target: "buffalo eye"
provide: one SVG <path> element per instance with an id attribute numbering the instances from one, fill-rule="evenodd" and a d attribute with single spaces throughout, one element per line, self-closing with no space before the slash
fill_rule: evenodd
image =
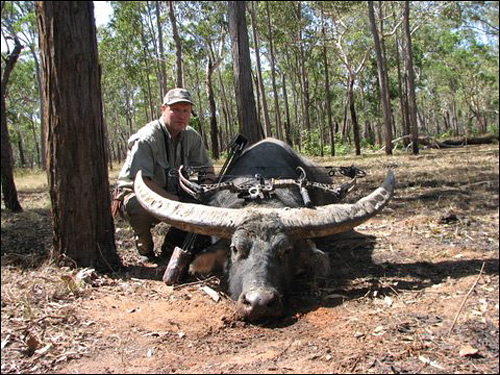
<path id="1" fill-rule="evenodd" d="M 230 246 L 231 254 L 231 256 L 235 258 L 236 259 L 244 259 L 248 257 L 249 251 L 249 247 L 244 244 L 234 244 Z"/>

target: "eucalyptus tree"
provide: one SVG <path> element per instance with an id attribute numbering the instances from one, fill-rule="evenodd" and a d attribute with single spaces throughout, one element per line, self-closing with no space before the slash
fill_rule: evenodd
<path id="1" fill-rule="evenodd" d="M 410 8 L 409 1 L 405 1 L 404 9 L 403 22 L 406 48 L 405 59 L 405 63 L 408 74 L 407 88 L 408 96 L 408 103 L 410 127 L 412 134 L 412 146 L 413 154 L 419 154 L 418 137 L 417 112 L 415 92 L 415 84 L 413 62 L 413 54 L 410 27 Z"/>
<path id="2" fill-rule="evenodd" d="M 258 101 L 260 98 L 261 104 L 261 119 L 263 120 L 266 138 L 272 136 L 271 122 L 267 102 L 265 86 L 263 80 L 259 34 L 257 26 L 257 10 L 256 1 L 251 1 L 250 3 L 249 10 L 251 22 L 254 48 L 255 52 L 256 69 L 258 92 Z M 271 69 L 273 73 L 273 83 L 274 81 L 274 61 L 271 64 Z M 268 13 L 268 6 L 269 2 L 266 3 Z"/>
<path id="3" fill-rule="evenodd" d="M 114 240 L 114 226 L 112 218 L 105 144 L 97 45 L 92 1 L 38 1 L 36 3 L 44 79 L 45 116 L 48 128 L 48 172 L 52 211 L 54 257 L 60 264 L 82 267 L 92 267 L 109 270 L 120 263 Z"/>
<path id="4" fill-rule="evenodd" d="M 414 8 L 422 14 L 411 31 L 416 53 L 414 60 L 417 83 L 420 87 L 416 97 L 422 105 L 421 112 L 426 108 L 431 126 L 431 131 L 437 134 L 447 133 L 451 135 L 462 135 L 471 132 L 483 133 L 487 130 L 485 124 L 498 124 L 498 39 L 485 33 L 477 33 L 466 15 L 472 12 L 468 7 L 472 7 L 476 13 L 478 5 L 467 2 L 450 3 L 434 12 L 434 18 L 424 16 L 433 10 Z M 498 131 L 498 125 L 491 127 Z"/>
<path id="5" fill-rule="evenodd" d="M 331 102 L 330 77 L 330 71 L 328 59 L 327 46 L 327 41 L 326 24 L 325 20 L 323 4 L 320 2 L 321 29 L 322 50 L 323 66 L 324 72 L 325 84 L 326 104 L 325 102 L 327 117 L 327 121 L 330 134 L 330 155 L 335 157 L 335 145 L 334 128 L 333 124 Z"/>
<path id="6" fill-rule="evenodd" d="M 256 143 L 263 138 L 263 131 L 258 121 L 252 84 L 251 73 L 251 66 L 249 49 L 248 30 L 246 20 L 246 16 L 245 3 L 237 1 L 228 1 L 229 19 L 229 31 L 231 38 L 234 78 L 235 93 L 237 104 L 238 116 L 240 132 L 249 139 L 250 144 Z"/>
<path id="7" fill-rule="evenodd" d="M 286 140 L 291 145 L 295 142 L 300 144 L 299 117 L 303 107 L 294 104 L 292 110 L 295 114 L 293 122 L 290 112 L 290 102 L 297 103 L 296 97 L 300 89 L 300 75 L 297 62 L 298 50 L 297 46 L 298 24 L 289 20 L 296 18 L 296 8 L 294 2 L 257 2 L 256 11 L 259 16 L 255 22 L 260 38 L 260 51 L 265 58 L 262 69 L 263 85 L 267 83 L 271 77 L 271 88 L 273 95 L 274 106 L 269 106 L 269 113 L 274 117 L 276 125 L 281 129 L 281 138 Z M 289 101 L 288 94 L 292 95 L 293 99 Z M 281 85 L 282 94 L 278 93 Z M 281 80 L 276 76 L 281 74 Z"/>
<path id="8" fill-rule="evenodd" d="M 231 133 L 229 119 L 232 115 L 227 100 L 225 84 L 220 78 L 220 68 L 225 62 L 227 47 L 226 43 L 227 29 L 227 7 L 224 3 L 211 1 L 205 2 L 185 2 L 179 8 L 183 21 L 180 25 L 180 29 L 185 36 L 185 42 L 188 47 L 184 53 L 186 63 L 196 65 L 194 69 L 205 70 L 200 75 L 204 73 L 205 95 L 208 106 L 208 114 L 210 125 L 210 148 L 215 159 L 219 159 L 221 146 L 229 133 Z M 223 137 L 223 130 L 217 115 L 217 91 L 220 105 L 224 114 L 226 125 L 225 137 Z M 200 98 L 199 113 L 205 112 L 204 105 Z M 189 83 L 195 87 L 198 83 L 194 79 Z M 219 77 L 219 84 L 217 84 L 215 77 Z"/>
<path id="9" fill-rule="evenodd" d="M 32 62 L 33 83 L 36 89 L 32 94 L 32 99 L 39 105 L 39 108 L 31 108 L 25 112 L 19 114 L 26 118 L 42 118 L 42 120 L 36 123 L 30 122 L 35 126 L 32 130 L 37 137 L 34 141 L 34 145 L 37 153 L 37 163 L 38 167 L 45 168 L 45 128 L 41 114 L 43 111 L 43 105 L 41 87 L 41 74 L 39 58 L 38 41 L 38 36 L 35 11 L 34 2 L 30 1 L 11 1 L 2 3 L 6 5 L 5 15 L 2 19 L 2 35 L 6 32 L 14 33 L 24 47 L 21 59 Z M 26 70 L 25 74 L 30 74 Z M 13 84 L 17 87 L 17 82 Z"/>
<path id="10" fill-rule="evenodd" d="M 41 166 L 41 161 L 40 138 L 38 132 L 40 122 L 39 107 L 39 88 L 37 83 L 35 63 L 33 59 L 25 58 L 18 61 L 15 68 L 12 73 L 11 80 L 13 84 L 9 86 L 9 94 L 6 100 L 6 112 L 14 155 L 14 166 L 27 167 Z"/>
<path id="11" fill-rule="evenodd" d="M 158 50 L 157 57 L 158 55 L 159 75 L 159 83 L 160 97 L 163 98 L 167 91 L 166 63 L 165 60 L 165 51 L 163 39 L 163 32 L 161 12 L 161 1 L 155 1 L 155 12 L 157 25 L 158 35 Z"/>
<path id="12" fill-rule="evenodd" d="M 352 124 L 355 148 L 358 155 L 361 153 L 361 144 L 358 120 L 357 119 L 355 100 L 355 88 L 356 82 L 366 67 L 366 63 L 371 51 L 371 45 L 366 31 L 366 21 L 361 12 L 362 9 L 360 4 L 356 3 L 341 4 L 335 3 L 324 7 L 324 14 L 331 21 L 332 27 L 332 41 L 343 68 L 346 91 L 346 100 L 344 122 L 342 131 L 343 141 L 346 142 L 348 133 L 347 120 L 347 112 L 349 111 Z"/>
<path id="13" fill-rule="evenodd" d="M 281 125 L 283 136 L 290 144 L 295 143 L 301 150 L 303 134 L 307 136 L 307 143 L 312 140 L 311 135 L 312 129 L 310 108 L 311 104 L 310 93 L 310 79 L 311 69 L 316 69 L 315 64 L 310 61 L 311 54 L 317 43 L 316 26 L 313 21 L 314 16 L 310 7 L 307 2 L 295 1 L 287 2 L 259 2 L 260 12 L 264 17 L 257 20 L 258 27 L 262 36 L 261 43 L 268 62 L 270 72 L 266 75 L 271 76 L 271 85 L 273 70 L 281 74 L 281 89 L 289 95 L 279 95 L 279 80 L 275 77 L 272 87 L 275 101 L 273 111 L 277 123 L 282 123 L 282 117 L 287 120 Z M 282 97 L 282 104 L 278 101 Z M 277 112 L 280 112 L 279 119 Z"/>
<path id="14" fill-rule="evenodd" d="M 173 37 L 175 42 L 176 58 L 176 80 L 175 78 L 176 87 L 184 87 L 183 71 L 182 54 L 182 45 L 178 30 L 176 14 L 175 7 L 175 1 L 167 1 L 168 9 L 168 14 L 170 19 Z"/>
<path id="15" fill-rule="evenodd" d="M 117 134 L 120 138 L 120 149 L 122 154 L 125 140 L 140 127 L 158 116 L 162 90 L 161 68 L 158 62 L 160 58 L 157 46 L 158 37 L 154 18 L 156 13 L 151 4 L 143 2 L 111 2 L 114 12 L 112 18 L 106 27 L 101 27 L 99 31 L 100 58 L 102 66 L 104 106 L 107 121 L 111 135 Z"/>
<path id="16" fill-rule="evenodd" d="M 16 34 L 14 22 L 14 17 L 4 17 L 4 13 L 10 12 L 14 13 L 15 9 L 4 9 L 6 6 L 6 2 L 2 2 L 2 38 L 4 35 L 4 26 L 9 39 L 13 40 L 14 44 L 13 48 L 4 55 L 2 54 L 1 96 L 1 185 L 5 207 L 13 212 L 21 212 L 22 208 L 19 202 L 18 195 L 13 176 L 13 158 L 7 123 L 7 110 L 6 106 L 7 86 L 14 68 L 24 47 Z"/>
<path id="17" fill-rule="evenodd" d="M 273 29 L 271 24 L 271 20 L 269 6 L 269 1 L 265 2 L 266 10 L 267 28 L 268 32 L 269 50 L 271 69 L 271 73 L 272 85 L 274 101 L 275 111 L 276 133 L 278 139 L 284 139 L 281 118 L 281 113 L 279 103 L 279 98 L 276 81 L 276 68 L 275 49 L 273 45 L 274 41 L 273 34 Z"/>
<path id="18" fill-rule="evenodd" d="M 368 1 L 368 11 L 370 23 L 370 27 L 373 37 L 374 46 L 377 59 L 380 93 L 381 100 L 385 133 L 385 151 L 387 155 L 392 155 L 392 117 L 388 85 L 387 64 L 381 47 L 380 38 L 375 18 L 375 13 L 373 3 L 373 1 Z"/>

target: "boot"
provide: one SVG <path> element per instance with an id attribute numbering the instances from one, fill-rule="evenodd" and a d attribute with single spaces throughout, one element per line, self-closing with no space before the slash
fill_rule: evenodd
<path id="1" fill-rule="evenodd" d="M 139 260 L 140 263 L 156 263 L 157 259 L 154 250 L 154 245 L 150 231 L 139 234 L 135 233 L 134 238 L 136 247 L 140 255 Z"/>

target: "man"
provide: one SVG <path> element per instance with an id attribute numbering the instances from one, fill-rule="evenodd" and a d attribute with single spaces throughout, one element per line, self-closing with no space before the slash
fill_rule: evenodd
<path id="1" fill-rule="evenodd" d="M 147 213 L 138 202 L 133 191 L 133 182 L 137 172 L 142 169 L 143 176 L 150 179 L 162 190 L 162 194 L 171 199 L 180 200 L 177 181 L 176 172 L 181 165 L 193 167 L 201 167 L 205 172 L 205 183 L 214 182 L 215 176 L 213 166 L 207 154 L 201 137 L 193 128 L 188 125 L 192 111 L 193 101 L 189 92 L 182 88 L 176 88 L 169 91 L 164 98 L 161 108 L 162 114 L 160 118 L 146 125 L 128 139 L 128 155 L 118 178 L 118 187 L 121 192 L 120 196 L 122 200 L 121 211 L 133 229 L 136 246 L 141 256 L 141 262 L 156 261 L 151 230 L 159 221 Z M 176 242 L 182 241 L 182 235 L 177 231 L 171 229 L 167 237 L 174 237 L 170 242 Z M 169 243 L 167 238 L 162 248 L 162 253 L 170 251 L 172 246 L 181 246 L 181 243 Z"/>

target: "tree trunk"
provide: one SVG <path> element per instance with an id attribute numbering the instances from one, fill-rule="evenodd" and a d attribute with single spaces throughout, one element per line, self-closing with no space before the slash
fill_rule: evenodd
<path id="1" fill-rule="evenodd" d="M 36 1 L 44 84 L 45 117 L 48 128 L 48 161 L 49 185 L 52 207 L 53 238 L 54 254 L 60 264 L 101 269 L 111 269 L 119 263 L 114 240 L 114 225 L 110 210 L 111 205 L 105 145 L 96 34 L 92 1 Z"/>
<path id="2" fill-rule="evenodd" d="M 374 11 L 373 5 L 373 1 L 368 1 L 369 11 L 370 26 L 373 38 L 377 61 L 381 99 L 385 133 L 385 151 L 387 155 L 392 155 L 392 129 L 391 114 L 387 76 L 387 69 L 385 60 L 383 58 L 378 32 L 376 27 Z"/>
<path id="3" fill-rule="evenodd" d="M 409 118 L 409 127 L 412 133 L 412 148 L 413 154 L 417 155 L 419 153 L 418 138 L 417 111 L 415 91 L 414 73 L 413 64 L 413 59 L 410 30 L 409 21 L 409 1 L 405 1 L 403 22 L 406 41 L 406 51 L 405 58 L 408 77 L 408 92 Z"/>
<path id="4" fill-rule="evenodd" d="M 227 97 L 225 86 L 220 69 L 217 69 L 217 74 L 219 81 L 220 90 L 222 98 L 222 104 L 225 114 L 226 117 L 227 115 L 227 120 L 228 136 L 230 140 L 233 136 L 233 115 L 230 104 L 229 103 Z"/>
<path id="5" fill-rule="evenodd" d="M 354 80 L 351 80 L 349 84 L 348 90 L 349 100 L 349 105 L 352 124 L 353 130 L 353 135 L 355 146 L 355 155 L 361 155 L 360 141 L 359 130 L 355 108 L 354 97 Z"/>
<path id="6" fill-rule="evenodd" d="M 36 159 L 38 168 L 41 168 L 41 157 L 40 152 L 39 139 L 36 130 L 36 126 L 35 122 L 33 118 L 33 114 L 31 112 L 29 115 L 32 128 L 33 138 L 35 149 L 36 155 Z"/>
<path id="7" fill-rule="evenodd" d="M 342 134 L 342 143 L 345 144 L 348 142 L 349 127 L 348 126 L 348 110 L 350 106 L 350 93 L 349 93 L 351 81 L 349 77 L 348 78 L 346 85 L 346 96 L 344 109 L 343 114 Z"/>
<path id="8" fill-rule="evenodd" d="M 229 29 L 231 38 L 233 61 L 233 71 L 235 91 L 235 97 L 237 104 L 238 119 L 240 128 L 240 133 L 248 139 L 250 144 L 260 141 L 263 137 L 263 132 L 258 123 L 254 96 L 252 84 L 251 67 L 249 48 L 248 31 L 245 16 L 245 2 L 237 1 L 228 1 L 229 15 Z"/>
<path id="9" fill-rule="evenodd" d="M 158 34 L 159 56 L 159 65 L 160 77 L 159 82 L 160 88 L 160 97 L 163 99 L 167 91 L 167 82 L 165 54 L 164 47 L 162 31 L 162 26 L 160 18 L 160 6 L 159 1 L 155 1 L 155 7 L 157 24 Z"/>
<path id="10" fill-rule="evenodd" d="M 403 136 L 411 134 L 410 133 L 408 115 L 407 103 L 405 90 L 403 90 L 403 83 L 407 81 L 404 80 L 401 68 L 400 51 L 399 44 L 400 46 L 400 40 L 396 27 L 395 29 L 395 58 L 397 70 L 398 84 L 399 97 L 400 105 L 400 113 L 402 126 L 402 130 Z M 410 142 L 407 137 L 403 137 L 403 143 L 406 149 Z M 395 20 L 397 21 L 396 14 L 393 8 L 393 15 Z"/>
<path id="11" fill-rule="evenodd" d="M 147 86 L 147 97 L 146 92 L 144 93 L 145 97 L 145 102 L 144 104 L 146 113 L 146 117 L 148 121 L 153 121 L 153 119 L 157 117 L 155 111 L 156 105 L 156 101 L 153 101 L 152 94 L 151 81 L 150 77 L 151 73 L 150 63 L 151 59 L 149 55 L 147 45 L 145 32 L 143 27 L 141 24 L 141 37 L 143 45 L 143 52 L 145 65 L 145 69 L 144 73 L 145 79 Z"/>
<path id="12" fill-rule="evenodd" d="M 183 88 L 183 79 L 182 56 L 181 40 L 178 33 L 177 25 L 174 6 L 174 1 L 168 1 L 169 11 L 168 13 L 170 18 L 172 29 L 173 37 L 175 42 L 176 50 L 176 64 L 177 68 L 176 87 Z"/>
<path id="13" fill-rule="evenodd" d="M 291 120 L 289 110 L 288 99 L 286 87 L 286 78 L 285 73 L 282 72 L 282 90 L 284 102 L 284 104 L 285 124 L 284 128 L 285 128 L 286 141 L 289 145 L 293 146 L 293 139 L 291 131 Z"/>
<path id="14" fill-rule="evenodd" d="M 19 156 L 20 164 L 22 168 L 26 167 L 27 163 L 27 162 L 25 154 L 25 144 L 23 136 L 18 126 L 15 126 L 15 132 L 17 135 L 18 142 Z"/>
<path id="15" fill-rule="evenodd" d="M 254 41 L 256 61 L 258 89 L 260 93 L 261 103 L 262 107 L 262 119 L 264 120 L 265 136 L 268 137 L 272 137 L 271 121 L 270 120 L 265 89 L 262 77 L 262 73 L 260 55 L 259 40 L 257 32 L 256 20 L 256 16 L 255 1 L 251 1 L 251 10 L 250 12 L 251 16 L 252 32 Z"/>
<path id="16" fill-rule="evenodd" d="M 276 83 L 276 68 L 275 57 L 274 53 L 273 40 L 270 16 L 269 6 L 269 2 L 266 2 L 267 20 L 267 25 L 269 37 L 269 43 L 271 63 L 271 74 L 274 99 L 275 115 L 276 127 L 277 139 L 284 140 L 283 134 L 280 108 Z"/>
<path id="17" fill-rule="evenodd" d="M 40 110 L 39 115 L 41 120 L 40 123 L 40 138 L 36 138 L 35 142 L 37 150 L 37 163 L 39 168 L 46 170 L 46 159 L 45 161 L 46 153 L 46 125 L 43 118 L 44 106 L 43 96 L 42 89 L 43 85 L 42 80 L 42 76 L 39 59 L 34 46 L 30 47 L 31 54 L 35 63 L 36 74 L 38 86 L 38 94 L 39 98 Z M 33 121 L 33 131 L 35 135 L 36 133 L 35 126 Z M 39 143 L 41 146 L 40 148 Z"/>
<path id="18" fill-rule="evenodd" d="M 327 121 L 330 134 L 330 143 L 331 149 L 330 156 L 335 156 L 335 147 L 333 129 L 333 124 L 331 106 L 331 94 L 330 90 L 329 69 L 327 56 L 326 39 L 326 31 L 324 21 L 323 6 L 321 2 L 321 7 L 322 31 L 323 46 L 322 47 L 323 61 L 325 76 L 325 83 L 326 103 L 326 107 Z"/>
<path id="19" fill-rule="evenodd" d="M 304 46 L 302 38 L 302 28 L 303 27 L 299 26 L 298 31 L 299 56 L 300 78 L 302 106 L 303 120 L 305 127 L 309 133 L 309 141 L 311 141 L 311 135 L 310 115 L 309 110 L 310 106 L 309 85 L 308 75 L 305 66 L 305 55 Z M 300 26 L 302 22 L 302 5 L 299 0 L 296 11 L 297 21 Z"/>
<path id="20" fill-rule="evenodd" d="M 219 148 L 218 133 L 216 111 L 216 104 L 214 96 L 212 80 L 214 69 L 212 61 L 212 57 L 208 56 L 207 68 L 206 85 L 207 95 L 209 104 L 210 116 L 210 129 L 212 148 L 212 154 L 214 159 L 219 159 Z"/>
<path id="21" fill-rule="evenodd" d="M 14 39 L 15 46 L 11 54 L 6 57 L 5 65 L 2 73 L 1 82 L 1 185 L 5 207 L 13 212 L 21 212 L 22 208 L 18 199 L 18 195 L 14 180 L 13 171 L 13 162 L 12 149 L 9 136 L 7 123 L 6 102 L 7 85 L 12 71 L 16 63 L 23 48 L 16 36 Z"/>
<path id="22" fill-rule="evenodd" d="M 199 111 L 198 114 L 198 125 L 199 125 L 197 129 L 199 133 L 203 140 L 205 148 L 209 150 L 209 146 L 207 136 L 205 131 L 204 130 L 204 116 L 203 111 Z M 195 78 L 197 82 L 200 82 L 202 78 L 200 77 L 199 73 L 201 69 L 198 64 L 199 64 L 197 61 L 195 68 Z M 198 104 L 201 109 L 201 90 L 200 85 L 196 85 L 196 96 L 198 100 Z"/>

